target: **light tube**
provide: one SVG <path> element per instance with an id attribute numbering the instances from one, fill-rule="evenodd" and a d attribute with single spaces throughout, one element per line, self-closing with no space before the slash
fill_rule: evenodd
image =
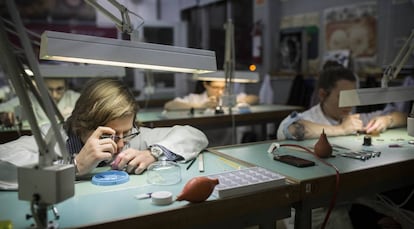
<path id="1" fill-rule="evenodd" d="M 132 41 L 91 36 L 50 31 L 46 31 L 41 35 L 40 58 L 41 59 L 105 65 L 136 68 L 188 73 L 197 73 L 199 74 L 216 71 L 217 70 L 215 52 L 213 51 L 172 46 Z"/>

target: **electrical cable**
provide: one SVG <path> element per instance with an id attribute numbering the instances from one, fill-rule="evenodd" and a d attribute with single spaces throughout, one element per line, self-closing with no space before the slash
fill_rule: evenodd
<path id="1" fill-rule="evenodd" d="M 232 134 L 232 144 L 237 144 L 237 139 L 238 139 L 237 135 L 237 131 L 235 121 L 235 116 L 233 112 L 232 111 L 232 106 L 230 106 L 229 109 L 231 117 L 232 127 L 231 125 L 232 130 L 231 128 Z"/>
<path id="2" fill-rule="evenodd" d="M 407 197 L 401 204 L 397 205 L 397 207 L 401 207 L 405 205 L 406 203 L 407 205 L 407 203 L 411 198 L 414 194 L 414 188 Z"/>
<path id="3" fill-rule="evenodd" d="M 127 11 L 133 15 L 139 18 L 141 21 L 136 27 L 135 30 L 138 30 L 141 26 L 142 28 L 142 26 L 145 22 L 144 18 L 137 14 L 133 12 L 128 9 Z"/>
<path id="4" fill-rule="evenodd" d="M 410 225 L 414 225 L 414 216 L 412 212 L 408 210 L 400 208 L 403 206 L 410 200 L 414 193 L 414 190 L 411 191 L 411 192 L 403 202 L 399 204 L 397 204 L 387 197 L 383 195 L 379 194 L 377 196 L 378 199 L 389 208 L 390 208 L 392 212 L 398 213 L 398 216 L 396 217 L 402 218 L 406 221 L 409 222 Z M 410 215 L 411 213 L 411 217 Z"/>
<path id="5" fill-rule="evenodd" d="M 328 221 L 331 213 L 333 209 L 335 206 L 339 189 L 340 178 L 339 169 L 335 166 L 323 160 L 317 155 L 312 151 L 306 147 L 300 145 L 294 144 L 280 144 L 280 147 L 295 147 L 300 148 L 304 150 L 308 153 L 312 154 L 317 160 L 330 167 L 334 169 L 336 173 L 336 179 L 335 190 L 332 197 L 329 207 L 326 214 L 321 228 L 323 229 L 325 228 Z"/>

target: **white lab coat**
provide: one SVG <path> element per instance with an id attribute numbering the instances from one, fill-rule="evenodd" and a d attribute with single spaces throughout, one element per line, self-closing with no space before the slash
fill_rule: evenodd
<path id="1" fill-rule="evenodd" d="M 299 120 L 305 120 L 316 123 L 327 125 L 339 125 L 340 123 L 339 121 L 331 119 L 324 114 L 321 108 L 321 104 L 320 103 L 301 113 L 293 112 L 281 122 L 278 128 L 277 135 L 277 139 L 281 140 L 290 139 L 295 139 L 295 137 L 290 134 L 288 130 L 289 126 L 295 122 Z M 386 109 L 372 112 L 368 113 L 360 113 L 360 118 L 365 126 L 373 117 L 388 114 L 396 109 L 391 109 Z"/>
<path id="2" fill-rule="evenodd" d="M 328 125 L 338 125 L 339 122 L 328 117 L 323 114 L 320 104 L 317 104 L 304 112 L 300 113 L 295 112 L 290 115 L 283 120 L 279 126 L 277 134 L 277 139 L 281 140 L 288 139 L 295 139 L 288 131 L 288 127 L 293 123 L 299 120 L 305 120 L 317 123 Z M 336 206 L 331 213 L 330 218 L 325 228 L 340 229 L 351 229 L 353 228 L 351 220 L 348 213 L 350 205 L 346 203 L 344 204 Z M 320 228 L 323 222 L 324 218 L 326 214 L 326 208 L 318 208 L 312 210 L 312 228 Z M 371 113 L 361 114 L 360 118 L 364 122 L 362 123 L 367 123 L 373 116 L 381 114 L 383 112 L 373 112 Z M 295 214 L 293 209 L 292 211 L 292 216 L 289 220 L 284 220 L 286 224 L 287 228 L 293 228 L 294 216 Z"/>
<path id="3" fill-rule="evenodd" d="M 185 103 L 197 104 L 201 104 L 205 103 L 209 101 L 209 98 L 206 91 L 200 94 L 192 93 L 191 93 L 186 96 L 182 97 L 178 97 L 174 99 L 174 100 Z M 247 94 L 242 92 L 242 93 L 237 94 L 237 98 L 236 96 L 237 101 L 239 101 L 244 100 L 244 99 L 247 95 Z"/>
<path id="4" fill-rule="evenodd" d="M 175 125 L 177 126 L 170 127 L 154 128 L 140 127 L 140 134 L 130 141 L 130 148 L 141 150 L 148 149 L 150 145 L 156 144 L 164 147 L 174 153 L 181 156 L 186 160 L 189 160 L 193 158 L 208 145 L 208 140 L 204 133 L 197 129 L 187 125 L 183 126 Z M 4 144 L 0 144 L 0 160 L 3 160 L 19 166 L 38 163 L 38 148 L 35 140 L 33 136 L 23 136 L 18 139 Z M 40 128 L 44 137 L 49 125 L 45 125 Z M 56 145 L 55 150 L 58 155 L 62 155 L 58 146 Z M 62 129 L 62 134 L 65 140 L 67 137 Z"/>
<path id="5" fill-rule="evenodd" d="M 66 91 L 61 99 L 57 104 L 58 109 L 61 113 L 65 120 L 70 116 L 78 99 L 80 95 L 80 93 L 70 90 L 66 90 Z M 36 103 L 36 105 L 34 108 L 36 117 L 39 122 L 39 126 L 44 124 L 49 123 L 48 119 L 46 115 L 41 108 L 39 104 Z"/>
<path id="6" fill-rule="evenodd" d="M 130 147 L 141 150 L 147 149 L 151 145 L 157 144 L 162 146 L 174 153 L 183 157 L 186 161 L 191 159 L 197 156 L 199 152 L 208 146 L 208 142 L 207 138 L 205 134 L 199 130 L 193 127 L 187 125 L 183 126 L 176 125 L 172 127 L 148 128 L 144 127 L 140 127 L 140 133 L 137 137 L 133 138 L 130 142 Z"/>
<path id="7" fill-rule="evenodd" d="M 217 146 L 228 145 L 241 142 L 242 134 L 246 131 L 246 127 L 237 127 L 237 140 L 235 135 L 235 142 L 233 142 L 232 133 L 232 128 L 223 127 L 219 129 L 214 129 L 202 130 L 208 137 L 210 143 L 210 147 Z M 208 101 L 209 99 L 206 91 L 200 94 L 191 93 L 186 96 L 182 97 L 178 97 L 174 99 L 174 100 L 186 103 L 197 104 L 202 104 Z M 248 95 L 244 92 L 237 94 L 237 101 L 245 100 L 243 99 Z M 214 113 L 213 109 L 206 109 L 205 113 L 206 112 Z"/>
<path id="8" fill-rule="evenodd" d="M 281 140 L 288 139 L 295 139 L 288 131 L 288 127 L 295 122 L 299 120 L 305 120 L 310 121 L 316 123 L 328 125 L 337 125 L 340 123 L 337 121 L 329 118 L 323 114 L 320 104 L 318 104 L 302 113 L 293 112 L 280 123 L 277 133 L 277 139 Z"/>
<path id="9" fill-rule="evenodd" d="M 186 161 L 196 157 L 198 153 L 208 146 L 208 140 L 204 133 L 197 129 L 188 125 L 184 126 L 179 126 L 177 125 L 172 127 L 156 128 L 151 128 L 141 127 L 139 135 L 130 141 L 130 148 L 141 150 L 148 149 L 149 145 L 157 144 L 162 146 L 174 153 L 183 157 Z M 38 163 L 38 148 L 35 140 L 33 136 L 23 136 L 18 139 L 4 144 L 0 144 L 0 185 L 4 182 L 16 183 L 17 166 L 24 166 Z M 40 128 L 42 129 L 42 134 L 45 135 L 49 125 L 44 125 Z M 61 155 L 61 153 L 58 146 L 56 144 L 55 149 L 57 154 Z M 67 137 L 62 129 L 62 134 L 65 140 Z"/>
<path id="10" fill-rule="evenodd" d="M 71 114 L 77 100 L 79 99 L 80 93 L 71 90 L 67 90 L 61 99 L 58 103 L 57 106 L 59 110 L 65 119 L 69 117 Z M 25 112 L 20 108 L 20 103 L 18 97 L 14 97 L 14 98 L 1 104 L 0 105 L 0 112 L 15 112 L 16 115 L 21 115 Z M 39 125 L 43 125 L 49 123 L 49 120 L 40 105 L 37 101 L 33 96 L 31 98 L 32 102 L 33 110 Z M 26 119 L 23 114 L 23 117 L 19 117 L 24 120 Z M 22 124 L 28 126 L 28 123 Z"/>

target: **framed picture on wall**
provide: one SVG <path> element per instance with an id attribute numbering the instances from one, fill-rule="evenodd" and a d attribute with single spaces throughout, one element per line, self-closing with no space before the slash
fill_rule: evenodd
<path id="1" fill-rule="evenodd" d="M 350 54 L 355 61 L 368 60 L 373 60 L 376 58 L 377 50 L 377 17 L 376 2 L 367 2 L 369 3 L 354 4 L 341 7 L 331 8 L 324 11 L 324 15 L 323 17 L 325 29 L 325 51 L 344 50 L 350 50 Z"/>
<path id="2" fill-rule="evenodd" d="M 304 32 L 302 28 L 290 28 L 281 30 L 280 39 L 280 69 L 283 71 L 294 72 L 298 72 L 302 71 L 301 66 L 303 59 L 304 46 L 303 43 L 304 36 L 303 32 Z"/>
<path id="3" fill-rule="evenodd" d="M 302 27 L 290 28 L 282 29 L 280 33 L 280 69 L 283 71 L 295 72 L 299 72 L 306 73 L 309 69 L 309 61 L 314 60 L 318 58 L 318 43 L 319 31 L 317 26 L 306 26 Z"/>

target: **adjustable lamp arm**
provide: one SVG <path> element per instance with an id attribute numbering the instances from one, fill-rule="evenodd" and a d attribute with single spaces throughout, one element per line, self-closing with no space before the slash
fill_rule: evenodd
<path id="1" fill-rule="evenodd" d="M 38 164 L 17 167 L 18 196 L 19 200 L 23 200 L 30 201 L 31 212 L 36 224 L 36 228 L 47 228 L 47 226 L 52 224 L 48 217 L 49 206 L 63 201 L 73 196 L 74 192 L 75 169 L 73 165 L 64 163 L 69 163 L 70 157 L 66 149 L 64 140 L 56 120 L 50 97 L 46 87 L 41 77 L 37 59 L 35 57 L 33 48 L 24 27 L 16 6 L 13 0 L 6 1 L 7 8 L 14 25 L 14 29 L 19 36 L 20 43 L 23 48 L 23 56 L 24 60 L 19 59 L 13 49 L 5 26 L 0 18 L 0 51 L 5 57 L 0 59 L 0 63 L 5 70 L 13 85 L 29 121 L 39 152 Z M 34 79 L 39 93 L 40 103 L 44 104 L 45 112 L 49 120 L 51 126 L 45 138 L 43 137 L 34 114 L 31 101 L 28 94 L 28 90 L 34 87 L 29 87 L 23 78 L 27 76 L 24 72 L 23 64 L 26 60 L 34 74 Z M 57 142 L 62 155 L 63 163 L 58 161 L 54 147 Z"/>
<path id="2" fill-rule="evenodd" d="M 223 69 L 224 67 L 225 74 L 226 90 L 227 88 L 229 94 L 232 94 L 232 84 L 234 77 L 234 63 L 235 59 L 234 52 L 235 52 L 234 47 L 234 26 L 231 19 L 229 19 L 227 23 L 225 25 L 225 56 L 224 64 Z"/>
<path id="3" fill-rule="evenodd" d="M 43 139 L 36 120 L 32 111 L 26 111 L 32 131 L 39 149 L 39 166 L 41 167 L 50 166 L 56 158 L 56 154 L 54 151 L 53 146 L 56 142 L 60 149 L 64 162 L 68 163 L 70 160 L 70 155 L 67 153 L 63 137 L 60 133 L 60 129 L 55 117 L 56 112 L 53 108 L 52 101 L 47 90 L 47 88 L 43 82 L 35 55 L 28 36 L 16 7 L 13 1 L 7 1 L 7 5 L 11 18 L 15 25 L 15 28 L 20 40 L 29 65 L 34 74 L 34 79 L 39 90 L 40 96 L 46 99 L 38 102 L 44 105 L 44 110 L 50 122 L 51 126 L 49 131 L 53 131 L 54 135 L 54 139 Z M 10 69 L 14 68 L 11 75 L 16 78 L 13 82 L 13 86 L 22 90 L 19 98 L 23 101 L 29 97 L 22 95 L 26 93 L 26 88 L 17 86 L 18 82 L 24 83 L 17 70 L 19 63 L 16 62 L 9 66 Z M 23 102 L 27 106 L 23 109 L 30 109 L 31 106 L 30 101 Z M 1 40 L 6 44 L 7 38 Z M 13 52 L 8 55 L 13 56 Z M 7 53 L 5 51 L 1 53 Z"/>
<path id="4" fill-rule="evenodd" d="M 403 46 L 400 50 L 393 62 L 385 69 L 381 82 L 382 89 L 383 88 L 387 88 L 388 86 L 388 81 L 396 78 L 401 69 L 404 65 L 413 51 L 414 49 L 414 30 L 413 30 Z"/>
<path id="5" fill-rule="evenodd" d="M 133 31 L 128 12 L 129 12 L 127 8 L 115 0 L 108 0 L 108 3 L 109 2 L 119 10 L 121 14 L 122 20 L 121 20 L 114 15 L 99 4 L 97 0 L 85 0 L 87 3 L 102 13 L 115 23 L 117 28 L 121 30 L 124 33 L 131 34 Z"/>

